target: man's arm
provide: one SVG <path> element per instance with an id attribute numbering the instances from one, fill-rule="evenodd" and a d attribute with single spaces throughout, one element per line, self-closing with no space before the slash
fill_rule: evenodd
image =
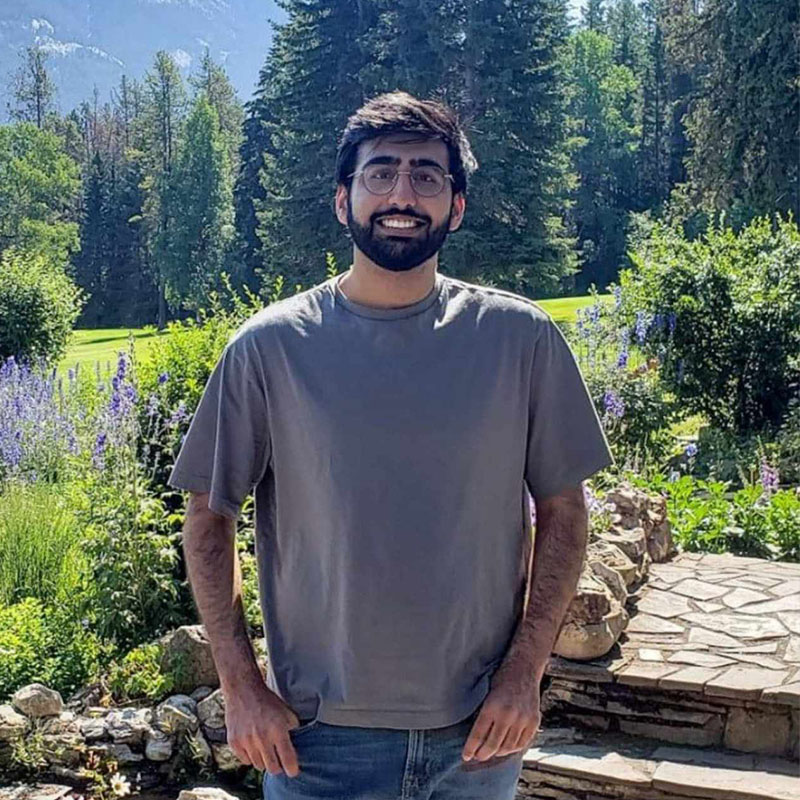
<path id="1" fill-rule="evenodd" d="M 208 509 L 209 493 L 193 493 L 189 500 L 183 532 L 183 544 L 191 588 L 210 643 L 225 702 L 225 719 L 228 745 L 242 762 L 274 774 L 283 772 L 294 778 L 299 772 L 297 756 L 287 731 L 300 725 L 298 717 L 277 694 L 268 688 L 260 671 L 247 629 L 243 606 L 240 563 L 235 547 L 236 521 Z"/>
<path id="2" fill-rule="evenodd" d="M 236 694 L 248 689 L 255 690 L 264 683 L 247 630 L 243 606 L 240 563 L 235 547 L 236 521 L 208 509 L 208 493 L 193 493 L 189 499 L 183 531 L 183 548 L 193 595 L 209 640 L 222 687 L 226 700 Z"/>
<path id="3" fill-rule="evenodd" d="M 530 591 L 528 603 L 502 662 L 491 678 L 490 690 L 473 725 L 461 755 L 467 761 L 473 758 L 482 761 L 527 749 L 540 726 L 539 687 L 568 606 L 576 590 L 585 553 L 588 533 L 588 514 L 581 484 L 548 497 L 536 499 L 536 530 Z"/>
<path id="4" fill-rule="evenodd" d="M 588 532 L 588 514 L 582 484 L 546 498 L 534 499 L 536 510 L 536 527 L 531 582 L 528 604 L 502 663 L 499 669 L 521 674 L 528 673 L 541 681 L 568 607 L 576 591 L 586 551 Z"/>

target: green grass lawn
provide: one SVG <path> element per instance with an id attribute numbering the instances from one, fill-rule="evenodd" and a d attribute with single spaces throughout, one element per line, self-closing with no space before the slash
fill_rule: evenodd
<path id="1" fill-rule="evenodd" d="M 119 350 L 127 350 L 129 333 L 134 336 L 134 347 L 137 358 L 142 358 L 157 335 L 165 335 L 150 328 L 140 328 L 134 329 L 121 328 L 117 329 L 76 329 L 64 359 L 59 363 L 58 374 L 66 375 L 67 370 L 80 363 L 82 369 L 95 369 L 96 362 L 100 363 L 101 374 L 105 374 L 108 369 L 114 370 Z M 586 296 L 542 300 L 536 302 L 558 322 L 575 322 L 577 309 L 591 305 L 593 298 Z M 602 295 L 603 302 L 613 301 L 613 295 Z"/>
<path id="2" fill-rule="evenodd" d="M 64 357 L 58 367 L 58 375 L 66 375 L 67 369 L 74 368 L 79 362 L 81 370 L 94 368 L 99 361 L 101 374 L 105 374 L 108 368 L 115 370 L 119 350 L 128 350 L 128 338 L 131 333 L 134 338 L 134 351 L 137 359 L 142 358 L 157 335 L 165 335 L 166 331 L 159 333 L 153 328 L 115 328 L 111 329 L 74 329 L 71 342 Z"/>

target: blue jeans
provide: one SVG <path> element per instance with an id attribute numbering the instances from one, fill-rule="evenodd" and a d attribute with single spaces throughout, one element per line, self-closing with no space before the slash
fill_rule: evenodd
<path id="1" fill-rule="evenodd" d="M 307 721 L 288 733 L 297 754 L 299 773 L 294 779 L 282 772 L 274 775 L 264 771 L 263 790 L 265 800 L 425 800 L 514 800 L 523 760 L 523 751 L 481 761 L 463 761 L 461 754 L 480 707 L 467 718 L 450 726 L 431 729 L 394 729 L 331 725 L 317 720 Z"/>

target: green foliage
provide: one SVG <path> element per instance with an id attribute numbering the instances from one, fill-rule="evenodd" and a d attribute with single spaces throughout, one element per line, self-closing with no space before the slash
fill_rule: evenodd
<path id="1" fill-rule="evenodd" d="M 582 253 L 582 272 L 576 280 L 580 291 L 592 283 L 605 287 L 614 276 L 625 250 L 626 214 L 638 201 L 636 189 L 636 156 L 641 127 L 636 121 L 635 98 L 639 90 L 639 82 L 630 67 L 615 62 L 614 43 L 611 38 L 595 30 L 579 30 L 571 36 L 563 56 L 568 73 L 569 121 L 571 133 L 569 145 L 576 171 L 580 178 L 575 191 L 575 203 L 570 212 L 574 225 L 580 232 L 578 246 Z"/>
<path id="2" fill-rule="evenodd" d="M 661 493 L 667 498 L 668 514 L 674 537 L 684 550 L 718 553 L 728 552 L 738 555 L 790 561 L 800 561 L 800 493 L 784 489 L 770 494 L 757 485 L 748 485 L 732 493 L 727 482 L 698 480 L 686 474 L 671 482 L 663 477 L 647 480 L 632 474 L 630 478 L 634 485 Z"/>
<path id="3" fill-rule="evenodd" d="M 71 219 L 73 205 L 80 188 L 78 165 L 64 151 L 59 137 L 30 123 L 0 126 L 0 251 L 12 246 L 28 249 L 39 249 L 47 243 L 46 251 L 59 263 L 64 263 L 67 253 L 78 247 L 77 226 Z"/>
<path id="4" fill-rule="evenodd" d="M 93 630 L 105 641 L 112 642 L 118 650 L 124 651 L 156 637 L 179 625 L 195 623 L 195 614 L 188 588 L 178 575 L 179 555 L 177 547 L 180 533 L 172 531 L 174 521 L 168 515 L 164 502 L 160 497 L 144 494 L 140 496 L 98 482 L 86 487 L 86 505 L 84 513 L 88 522 L 84 547 L 92 566 L 92 577 L 86 593 L 86 603 L 93 615 Z"/>
<path id="5" fill-rule="evenodd" d="M 662 373 L 669 388 L 688 409 L 705 414 L 715 426 L 740 433 L 778 426 L 783 419 L 800 376 L 800 237 L 795 222 L 777 217 L 774 226 L 768 218 L 754 220 L 737 235 L 728 227 L 710 225 L 704 236 L 692 242 L 686 241 L 679 230 L 659 223 L 631 256 L 635 268 L 622 273 L 624 312 L 632 326 L 638 312 L 649 322 L 675 315 L 674 334 L 666 324 L 651 324 L 643 348 L 648 354 L 662 359 Z"/>
<path id="6" fill-rule="evenodd" d="M 155 435 L 147 415 L 146 403 L 142 403 L 139 409 L 141 430 L 147 433 L 142 446 L 148 448 L 148 461 L 153 466 L 149 476 L 154 491 L 170 493 L 165 480 L 180 447 L 180 437 L 188 428 L 189 421 L 195 410 L 211 373 L 230 337 L 238 326 L 263 307 L 261 300 L 244 286 L 245 301 L 233 289 L 226 273 L 222 273 L 220 280 L 225 289 L 224 295 L 215 290 L 208 292 L 207 308 L 201 308 L 198 313 L 199 321 L 169 322 L 167 335 L 155 339 L 138 369 L 139 388 L 142 398 L 156 397 L 164 408 L 173 411 L 180 409 L 180 422 L 168 437 Z"/>
<path id="7" fill-rule="evenodd" d="M 95 631 L 91 630 L 87 620 L 80 620 L 74 616 L 74 606 L 47 605 L 37 598 L 30 597 L 10 606 L 0 606 L 0 698 L 10 697 L 19 687 L 32 682 L 41 682 L 67 696 L 94 678 L 111 653 L 111 649 L 101 641 Z"/>
<path id="8" fill-rule="evenodd" d="M 70 505 L 66 487 L 39 483 L 34 484 L 12 483 L 0 495 L 0 604 L 9 606 L 28 597 L 34 597 L 46 602 L 67 603 L 81 588 L 87 569 L 86 558 L 81 547 L 81 535 L 76 515 Z"/>
<path id="9" fill-rule="evenodd" d="M 678 418 L 678 410 L 672 396 L 666 391 L 657 371 L 648 367 L 622 370 L 604 365 L 587 367 L 581 371 L 601 420 L 616 463 L 621 467 L 643 469 L 645 465 L 662 464 L 674 449 L 674 439 L 670 432 L 670 425 Z M 619 418 L 609 411 L 606 397 L 610 386 L 624 408 L 624 413 Z"/>
<path id="10" fill-rule="evenodd" d="M 185 123 L 185 131 L 176 161 L 169 175 L 166 191 L 162 199 L 169 212 L 170 224 L 162 229 L 157 239 L 156 246 L 166 284 L 167 299 L 172 306 L 196 309 L 203 304 L 209 290 L 216 285 L 233 237 L 233 214 L 231 169 L 225 139 L 219 128 L 217 113 L 204 94 L 199 94 Z"/>
<path id="11" fill-rule="evenodd" d="M 84 299 L 82 291 L 78 289 L 60 265 L 51 261 L 42 253 L 27 253 L 10 248 L 0 255 L 0 272 L 4 276 L 0 285 L 0 361 L 10 356 L 41 359 L 53 366 L 63 356 L 74 322 L 79 314 Z"/>
<path id="12" fill-rule="evenodd" d="M 108 686 L 115 701 L 121 703 L 143 698 L 157 702 L 171 692 L 174 686 L 174 679 L 171 674 L 162 672 L 160 664 L 161 648 L 158 643 L 152 642 L 140 645 L 127 653 L 120 661 L 114 660 L 109 666 L 107 680 Z"/>

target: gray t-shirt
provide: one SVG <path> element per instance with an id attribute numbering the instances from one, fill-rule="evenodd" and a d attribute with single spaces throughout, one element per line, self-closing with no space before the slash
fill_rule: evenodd
<path id="1" fill-rule="evenodd" d="M 490 676 L 503 659 L 527 601 L 531 551 L 530 498 L 553 495 L 613 463 L 600 422 L 570 348 L 553 320 L 533 302 L 507 291 L 475 285 L 437 272 L 431 294 L 409 306 L 383 309 L 352 302 L 338 286 L 342 274 L 258 311 L 234 333 L 212 372 L 169 479 L 171 487 L 210 493 L 209 508 L 235 520 L 245 497 L 255 487 L 256 552 L 268 657 L 267 684 L 301 717 L 350 726 L 427 729 L 455 724 L 473 712 L 488 694 Z"/>

